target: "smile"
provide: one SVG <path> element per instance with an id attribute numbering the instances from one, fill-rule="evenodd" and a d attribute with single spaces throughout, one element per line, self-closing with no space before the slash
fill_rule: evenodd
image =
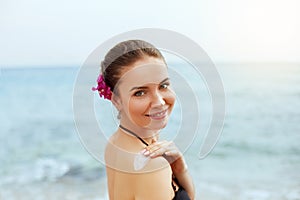
<path id="1" fill-rule="evenodd" d="M 147 116 L 153 119 L 162 119 L 166 117 L 167 115 L 168 108 L 167 110 L 166 108 L 166 110 L 152 114 L 146 115 Z"/>

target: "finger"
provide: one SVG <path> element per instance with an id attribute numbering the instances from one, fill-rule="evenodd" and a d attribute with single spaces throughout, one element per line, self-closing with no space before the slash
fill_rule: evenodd
<path id="1" fill-rule="evenodd" d="M 163 147 L 161 148 L 160 148 L 150 154 L 150 158 L 151 156 L 152 158 L 164 155 L 164 154 L 166 151 L 167 150 Z"/>
<path id="2" fill-rule="evenodd" d="M 143 154 L 146 156 L 148 156 L 161 147 L 158 145 L 154 145 L 156 146 L 150 146 L 152 147 L 147 146 L 145 149 L 145 151 L 143 151 Z"/>
<path id="3" fill-rule="evenodd" d="M 157 145 L 156 148 L 152 148 L 151 151 L 150 155 L 151 157 L 164 156 L 165 154 L 165 152 L 172 151 L 176 151 L 177 149 L 173 144 L 172 146 L 172 142 L 165 142 L 161 143 L 158 147 Z"/>
<path id="4" fill-rule="evenodd" d="M 177 148 L 172 141 L 161 141 L 159 142 L 153 143 L 150 145 L 146 147 L 146 151 L 144 153 L 145 156 L 151 156 L 153 158 L 155 157 L 165 155 L 163 154 L 167 151 L 172 151 L 177 149 Z"/>
<path id="5" fill-rule="evenodd" d="M 161 142 L 157 142 L 150 145 L 144 148 L 148 151 L 145 152 L 145 154 L 150 154 L 158 150 L 159 149 L 168 145 L 168 142 L 166 141 L 159 141 Z"/>
<path id="6" fill-rule="evenodd" d="M 155 142 L 151 144 L 146 147 L 147 150 L 151 150 L 152 148 L 156 148 L 156 146 L 160 146 L 165 144 L 163 143 L 167 143 L 169 141 L 157 141 L 159 142 Z"/>
<path id="7" fill-rule="evenodd" d="M 164 153 L 166 155 L 164 156 L 175 157 L 180 157 L 181 155 L 181 153 L 176 149 L 173 149 L 169 150 Z"/>
<path id="8" fill-rule="evenodd" d="M 172 163 L 181 157 L 181 154 L 178 150 L 174 149 L 175 150 L 166 151 L 163 155 L 163 156 L 170 164 Z"/>

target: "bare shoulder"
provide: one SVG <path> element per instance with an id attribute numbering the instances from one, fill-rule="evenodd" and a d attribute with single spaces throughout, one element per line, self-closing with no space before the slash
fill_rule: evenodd
<path id="1" fill-rule="evenodd" d="M 173 189 L 171 184 L 172 176 L 172 171 L 166 160 L 162 157 L 158 157 L 150 160 L 152 161 L 143 169 L 144 173 L 136 175 L 136 183 L 137 183 L 135 187 L 136 191 L 136 199 L 144 200 L 151 199 L 160 199 L 164 200 L 168 199 L 172 199 L 174 194 Z"/>
<path id="2" fill-rule="evenodd" d="M 134 149 L 126 146 L 129 143 L 120 143 L 118 136 L 112 136 L 106 146 L 105 157 L 107 172 L 107 176 L 110 199 L 114 200 L 119 199 L 125 200 L 127 199 L 146 200 L 150 199 L 165 200 L 169 199 L 171 200 L 174 195 L 171 183 L 172 177 L 172 171 L 168 162 L 163 157 L 149 158 L 143 167 L 138 170 L 135 169 L 134 164 L 136 157 L 139 156 L 139 153 L 143 148 L 142 144 L 140 147 Z"/>
<path id="3" fill-rule="evenodd" d="M 118 171 L 127 172 L 132 172 L 134 168 L 133 169 L 133 164 L 136 153 L 138 150 L 127 148 L 123 144 L 117 137 L 116 135 L 113 135 L 109 140 L 106 146 L 105 153 L 105 162 L 107 167 L 114 169 Z"/>
<path id="4" fill-rule="evenodd" d="M 154 200 L 152 199 L 161 200 L 170 200 L 174 197 L 174 192 L 171 184 L 172 176 L 172 172 L 170 167 L 161 165 L 165 163 L 164 158 L 160 157 L 151 160 L 144 170 L 133 173 L 131 171 L 130 173 L 107 167 L 108 184 L 109 188 L 109 194 L 115 197 L 110 199 L 120 199 L 125 200 L 125 199 L 148 200 Z M 156 165 L 160 164 L 162 168 L 151 169 L 151 165 L 158 166 Z"/>
<path id="5" fill-rule="evenodd" d="M 112 136 L 109 140 L 109 141 L 106 147 L 105 154 L 105 158 L 106 166 L 110 167 L 110 168 L 114 169 L 128 173 L 146 173 L 164 169 L 165 168 L 169 168 L 169 164 L 166 159 L 162 158 L 164 157 L 159 157 L 155 158 L 145 157 L 141 156 L 140 151 L 144 148 L 142 145 L 139 147 L 131 147 L 134 145 L 127 147 L 127 143 L 123 144 L 118 140 L 117 136 Z M 135 166 L 135 164 L 140 157 L 144 163 L 141 168 L 137 170 Z"/>

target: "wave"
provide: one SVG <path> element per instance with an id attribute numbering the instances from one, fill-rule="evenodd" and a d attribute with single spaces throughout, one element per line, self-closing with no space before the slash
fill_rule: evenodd
<path id="1" fill-rule="evenodd" d="M 16 165 L 18 166 L 11 167 L 14 169 L 10 169 L 8 173 L 3 175 L 0 180 L 0 185 L 15 184 L 23 184 L 37 182 L 55 182 L 61 179 L 66 178 L 79 179 L 83 181 L 87 181 L 97 179 L 104 175 L 104 169 L 100 167 L 88 167 L 72 161 L 59 160 L 54 158 L 41 158 L 31 163 L 26 163 Z"/>

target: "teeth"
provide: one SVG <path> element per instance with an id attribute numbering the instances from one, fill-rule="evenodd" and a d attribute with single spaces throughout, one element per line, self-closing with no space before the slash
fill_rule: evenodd
<path id="1" fill-rule="evenodd" d="M 153 115 L 149 115 L 153 117 L 158 117 L 163 115 L 164 113 L 164 111 L 161 112 Z"/>

